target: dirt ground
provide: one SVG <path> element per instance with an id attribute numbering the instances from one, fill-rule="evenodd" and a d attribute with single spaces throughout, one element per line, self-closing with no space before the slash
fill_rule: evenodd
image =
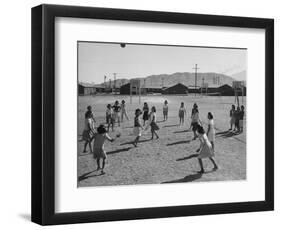
<path id="1" fill-rule="evenodd" d="M 231 106 L 234 102 L 234 97 L 188 96 L 142 96 L 140 106 L 138 97 L 133 97 L 131 105 L 129 96 L 115 95 L 117 96 L 107 95 L 103 96 L 82 96 L 78 98 L 78 154 L 77 170 L 78 174 L 78 187 L 93 186 L 122 185 L 145 184 L 176 183 L 198 181 L 215 181 L 238 180 L 246 179 L 246 115 L 244 122 L 244 132 L 237 135 L 228 131 L 229 127 L 229 111 Z M 112 103 L 116 100 L 121 101 L 123 98 L 126 102 L 126 105 L 130 121 L 124 121 L 114 132 L 110 131 L 109 135 L 115 138 L 117 132 L 121 132 L 122 135 L 113 142 L 105 142 L 105 149 L 108 156 L 104 174 L 96 170 L 97 166 L 90 151 L 83 154 L 83 143 L 81 135 L 84 127 L 84 114 L 88 105 L 92 105 L 96 120 L 98 124 L 105 122 L 105 111 L 107 103 Z M 203 160 L 204 166 L 206 173 L 202 174 L 197 173 L 200 169 L 196 155 L 196 150 L 200 145 L 199 140 L 192 140 L 193 136 L 192 131 L 188 131 L 190 124 L 191 107 L 195 101 L 199 105 L 200 119 L 203 121 L 205 130 L 207 127 L 207 112 L 213 112 L 216 130 L 215 151 L 215 159 L 219 167 L 218 171 L 213 171 L 211 162 L 207 159 Z M 151 135 L 149 130 L 143 133 L 137 149 L 130 143 L 134 140 L 133 131 L 133 127 L 134 109 L 143 107 L 143 102 L 148 102 L 150 108 L 154 105 L 157 110 L 157 122 L 160 128 L 158 132 L 160 139 L 150 141 Z M 181 102 L 184 102 L 188 113 L 188 117 L 185 121 L 184 126 L 179 126 L 178 110 Z M 163 122 L 162 108 L 164 100 L 168 100 L 169 112 L 168 121 Z"/>

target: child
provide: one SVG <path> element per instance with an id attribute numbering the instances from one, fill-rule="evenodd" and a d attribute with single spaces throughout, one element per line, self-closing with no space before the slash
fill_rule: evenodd
<path id="1" fill-rule="evenodd" d="M 83 154 L 84 153 L 88 152 L 86 150 L 86 148 L 88 144 L 90 149 L 91 153 L 92 151 L 91 143 L 94 137 L 94 123 L 93 114 L 92 112 L 88 112 L 89 110 L 85 113 L 85 125 L 84 130 L 82 136 L 83 140 L 85 141 L 84 146 Z"/>
<path id="2" fill-rule="evenodd" d="M 234 131 L 238 132 L 239 134 L 240 130 L 239 122 L 240 116 L 240 108 L 238 105 L 237 108 L 235 112 L 234 113 L 234 121 L 235 127 Z"/>
<path id="3" fill-rule="evenodd" d="M 168 102 L 166 99 L 164 102 L 163 109 L 163 114 L 164 120 L 165 122 L 168 118 Z"/>
<path id="4" fill-rule="evenodd" d="M 194 113 L 195 109 L 198 109 L 198 105 L 195 103 L 194 102 L 193 107 L 191 113 L 191 117 Z"/>
<path id="5" fill-rule="evenodd" d="M 127 120 L 129 120 L 126 109 L 125 100 L 122 100 L 121 105 L 121 122 L 123 122 L 123 117 L 125 116 Z"/>
<path id="6" fill-rule="evenodd" d="M 156 109 L 154 105 L 151 109 L 150 118 L 151 133 L 152 135 L 151 139 L 152 141 L 154 137 L 154 133 L 156 135 L 156 139 L 159 139 L 159 137 L 157 133 L 155 132 L 160 129 L 159 128 L 159 127 L 156 123 Z"/>
<path id="7" fill-rule="evenodd" d="M 133 143 L 133 144 L 136 148 L 138 143 L 140 136 L 141 138 L 141 131 L 143 128 L 141 125 L 140 117 L 141 113 L 142 113 L 140 109 L 136 109 L 135 112 L 134 124 L 134 128 L 133 132 L 136 137 Z"/>
<path id="8" fill-rule="evenodd" d="M 92 110 L 92 106 L 87 106 L 87 110 L 85 114 L 85 117 L 88 117 L 90 113 L 91 114 L 93 115 L 92 118 L 95 123 L 96 121 L 94 117 L 93 111 Z"/>
<path id="9" fill-rule="evenodd" d="M 185 110 L 184 104 L 185 103 L 181 102 L 181 105 L 179 109 L 179 125 L 184 124 L 184 115 L 187 115 L 186 108 Z"/>
<path id="10" fill-rule="evenodd" d="M 233 127 L 233 126 L 235 123 L 235 119 L 234 115 L 235 111 L 235 105 L 232 105 L 232 107 L 230 111 L 230 127 L 229 131 L 231 131 Z"/>
<path id="11" fill-rule="evenodd" d="M 204 158 L 209 158 L 211 162 L 212 162 L 214 166 L 213 170 L 217 170 L 218 168 L 218 167 L 214 159 L 213 160 L 214 154 L 211 143 L 210 142 L 202 126 L 198 124 L 197 129 L 197 130 L 200 142 L 200 146 L 198 150 L 195 152 L 199 152 L 198 159 L 201 170 L 200 169 L 199 173 L 204 173 L 203 161 L 201 160 Z"/>
<path id="12" fill-rule="evenodd" d="M 109 133 L 110 124 L 112 127 L 112 131 L 114 131 L 114 121 L 112 108 L 110 104 L 107 105 L 106 114 L 106 118 L 107 130 Z"/>
<path id="13" fill-rule="evenodd" d="M 244 109 L 245 109 L 243 105 L 242 104 L 239 118 L 239 125 L 241 134 L 243 131 L 243 127 L 244 113 Z"/>
<path id="14" fill-rule="evenodd" d="M 213 114 L 210 112 L 209 111 L 207 116 L 208 120 L 208 128 L 207 135 L 208 139 L 210 142 L 212 146 L 213 151 L 214 151 L 214 147 L 215 135 L 215 129 L 214 125 Z"/>
<path id="15" fill-rule="evenodd" d="M 194 108 L 193 109 L 193 113 L 191 117 L 191 124 L 192 130 L 194 134 L 194 136 L 193 140 L 195 140 L 197 137 L 197 133 L 196 135 L 197 126 L 200 124 L 198 123 L 202 124 L 202 122 L 200 121 L 198 108 L 196 107 Z"/>
<path id="16" fill-rule="evenodd" d="M 103 174 L 104 173 L 105 161 L 107 157 L 106 153 L 104 149 L 104 144 L 105 140 L 108 140 L 112 142 L 115 140 L 109 136 L 106 131 L 106 129 L 104 125 L 100 125 L 97 129 L 97 133 L 94 135 L 95 141 L 94 139 L 93 152 L 93 156 L 95 160 L 96 158 L 97 164 L 97 171 L 101 169 L 101 173 Z M 103 160 L 102 165 L 102 167 L 100 167 L 100 159 L 102 159 Z"/>
<path id="17" fill-rule="evenodd" d="M 113 112 L 114 124 L 117 120 L 118 123 L 118 126 L 120 126 L 120 117 L 121 105 L 120 107 L 119 102 L 120 101 L 116 100 L 114 105 L 112 106 L 113 110 Z"/>
<path id="18" fill-rule="evenodd" d="M 149 120 L 149 108 L 147 103 L 145 102 L 144 101 L 143 112 L 143 126 L 145 126 L 146 121 Z"/>

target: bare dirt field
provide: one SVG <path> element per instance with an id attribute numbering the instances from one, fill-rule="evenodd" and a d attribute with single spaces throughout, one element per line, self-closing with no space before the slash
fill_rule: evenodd
<path id="1" fill-rule="evenodd" d="M 103 96 L 80 96 L 78 99 L 78 151 L 77 153 L 78 161 L 77 165 L 78 169 L 78 187 L 93 186 L 122 185 L 145 184 L 176 183 L 198 181 L 213 181 L 242 180 L 246 179 L 246 115 L 244 118 L 244 132 L 240 134 L 236 134 L 228 132 L 229 126 L 229 111 L 232 104 L 234 104 L 234 97 L 192 96 L 168 96 L 164 95 L 156 96 L 142 96 L 140 105 L 137 95 L 133 97 L 133 102 L 131 105 L 129 96 L 119 95 L 107 95 Z M 105 123 L 105 115 L 106 105 L 117 100 L 121 101 L 123 98 L 126 102 L 126 107 L 130 120 L 121 123 L 121 127 L 113 132 L 109 132 L 110 136 L 115 138 L 117 131 L 123 134 L 113 142 L 105 142 L 105 149 L 108 156 L 104 174 L 96 170 L 97 166 L 92 154 L 89 152 L 83 153 L 83 143 L 81 136 L 84 126 L 84 114 L 88 105 L 92 105 L 97 124 Z M 207 158 L 203 160 L 204 166 L 206 173 L 202 174 L 197 173 L 200 169 L 196 155 L 196 150 L 199 146 L 199 140 L 192 140 L 193 136 L 192 132 L 188 130 L 190 123 L 190 115 L 193 103 L 197 103 L 199 107 L 200 117 L 204 124 L 204 128 L 207 129 L 207 112 L 213 112 L 216 130 L 215 151 L 215 159 L 219 167 L 218 171 L 212 171 L 212 165 Z M 137 149 L 130 143 L 134 140 L 133 131 L 133 121 L 135 108 L 143 108 L 143 102 L 147 102 L 150 108 L 154 105 L 157 110 L 157 122 L 160 128 L 158 132 L 160 139 L 150 141 L 151 135 L 149 130 L 142 135 Z M 178 110 L 181 102 L 184 102 L 188 113 L 188 117 L 185 121 L 185 126 L 179 126 Z M 164 100 L 168 100 L 169 112 L 168 121 L 163 122 L 163 116 L 162 109 Z"/>

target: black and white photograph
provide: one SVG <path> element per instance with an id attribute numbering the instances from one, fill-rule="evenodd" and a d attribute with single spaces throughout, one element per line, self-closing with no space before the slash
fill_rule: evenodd
<path id="1" fill-rule="evenodd" d="M 77 187 L 132 185 L 205 182 L 247 180 L 247 142 L 246 138 L 247 126 L 247 48 L 241 47 L 215 47 L 148 44 L 140 44 L 113 42 L 77 41 L 77 148 Z"/>

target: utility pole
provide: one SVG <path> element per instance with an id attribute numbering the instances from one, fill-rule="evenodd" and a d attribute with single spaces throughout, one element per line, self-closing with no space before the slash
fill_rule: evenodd
<path id="1" fill-rule="evenodd" d="M 106 90 L 106 78 L 108 77 L 104 76 L 104 87 Z"/>
<path id="2" fill-rule="evenodd" d="M 194 68 L 193 68 L 195 71 L 195 95 L 196 97 L 197 83 L 197 71 L 199 68 L 198 69 L 197 65 L 196 63 Z"/>
<path id="3" fill-rule="evenodd" d="M 114 77 L 114 94 L 116 94 L 116 74 L 118 73 L 113 73 Z"/>
<path id="4" fill-rule="evenodd" d="M 143 86 L 144 90 L 144 94 L 148 93 L 147 92 L 146 85 L 146 78 L 144 78 L 144 88 Z"/>

